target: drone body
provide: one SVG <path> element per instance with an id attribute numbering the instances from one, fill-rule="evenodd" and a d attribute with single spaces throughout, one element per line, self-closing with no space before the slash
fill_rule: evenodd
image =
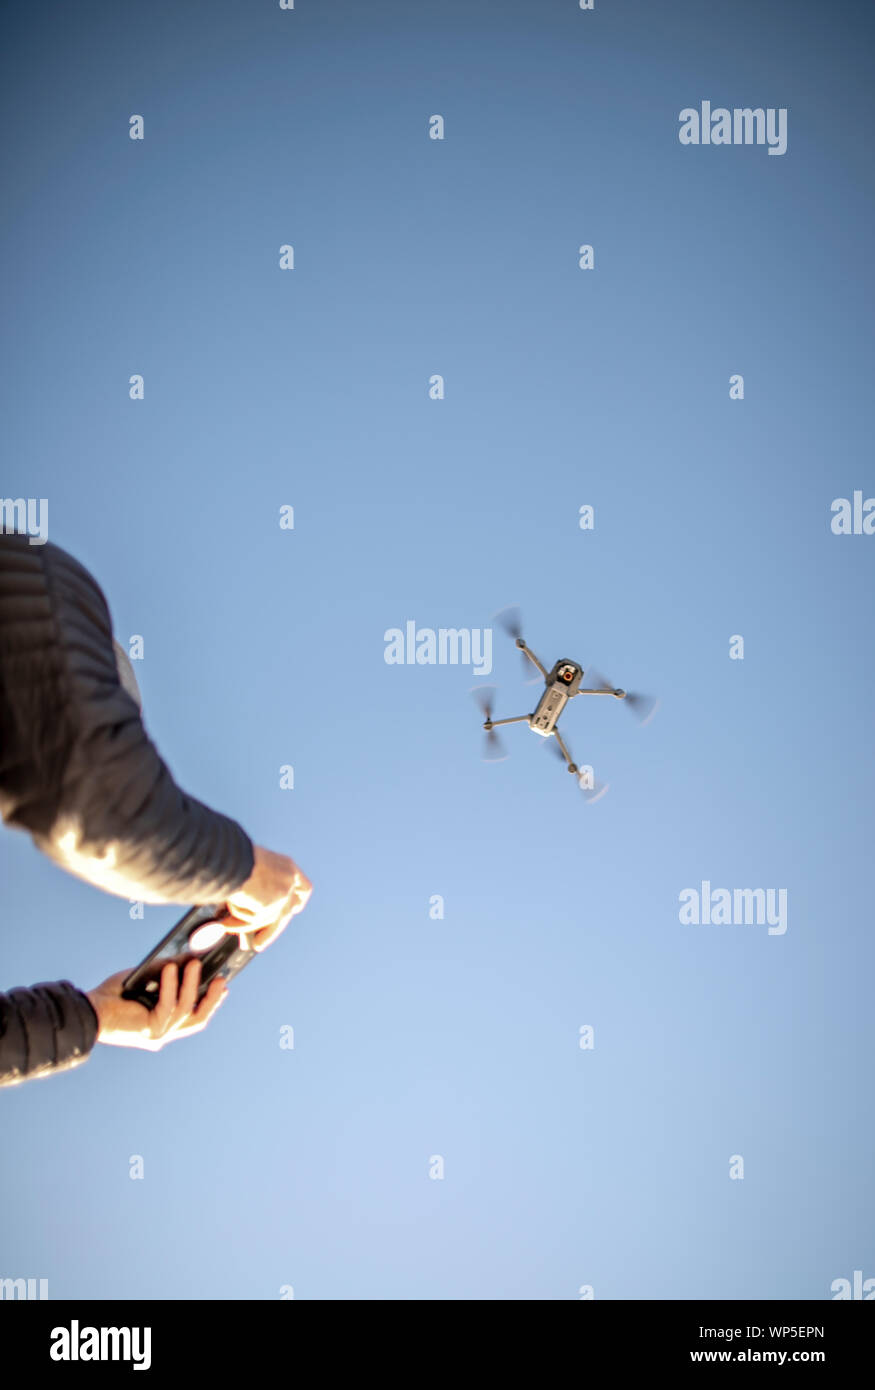
<path id="1" fill-rule="evenodd" d="M 537 733 L 548 738 L 554 731 L 555 726 L 569 699 L 578 693 L 584 672 L 577 663 L 565 659 L 556 663 L 551 672 L 546 675 L 546 689 L 530 719 L 530 726 Z M 522 651 L 527 652 L 527 648 L 523 646 Z"/>
<path id="2" fill-rule="evenodd" d="M 599 684 L 593 688 L 585 688 L 581 685 L 585 672 L 581 664 L 567 658 L 558 660 L 549 672 L 521 637 L 518 610 L 507 610 L 513 617 L 502 619 L 524 657 L 536 667 L 544 681 L 545 688 L 533 713 L 494 720 L 492 716 L 491 701 L 485 691 L 481 691 L 481 704 L 486 717 L 483 727 L 487 735 L 487 746 L 492 757 L 496 756 L 498 737 L 495 731 L 498 726 L 519 722 L 527 722 L 532 730 L 542 737 L 555 739 L 555 745 L 569 772 L 577 776 L 579 770 L 558 730 L 558 721 L 570 699 L 583 695 L 604 695 L 625 701 L 642 718 L 649 718 L 656 703 L 647 697 L 636 695 L 628 696 L 625 690 L 610 685 L 606 680 L 594 673 Z M 585 786 L 581 776 L 581 787 L 593 801 L 607 789 L 588 781 Z"/>

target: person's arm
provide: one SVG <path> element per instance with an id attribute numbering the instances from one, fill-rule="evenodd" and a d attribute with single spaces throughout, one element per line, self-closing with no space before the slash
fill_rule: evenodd
<path id="1" fill-rule="evenodd" d="M 68 1070 L 86 1061 L 96 1042 L 159 1052 L 168 1042 L 200 1033 L 229 993 L 223 978 L 213 978 L 201 1001 L 197 1000 L 202 965 L 199 960 L 190 960 L 180 975 L 177 965 L 171 961 L 162 969 L 158 1001 L 152 1011 L 136 1001 L 123 1000 L 121 992 L 130 969 L 118 973 L 86 993 L 66 981 L 14 989 L 0 996 L 0 1088 Z"/>
<path id="2" fill-rule="evenodd" d="M 0 1086 L 6 1086 L 76 1067 L 86 1060 L 97 1040 L 98 1022 L 95 1010 L 87 996 L 67 981 L 37 984 L 31 988 L 16 988 L 7 993 L 0 993 Z"/>
<path id="3" fill-rule="evenodd" d="M 0 811 L 6 823 L 29 831 L 38 847 L 64 868 L 113 894 L 143 901 L 184 903 L 225 902 L 251 878 L 255 864 L 253 844 L 240 825 L 182 791 L 144 730 L 137 704 L 118 679 L 108 604 L 95 580 L 73 557 L 51 543 L 33 547 L 24 535 L 0 535 Z"/>

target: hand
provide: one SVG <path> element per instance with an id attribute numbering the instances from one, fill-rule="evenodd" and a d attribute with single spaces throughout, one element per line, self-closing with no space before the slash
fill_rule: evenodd
<path id="1" fill-rule="evenodd" d="M 265 949 L 282 931 L 292 917 L 304 909 L 312 893 L 312 884 L 291 858 L 268 850 L 260 846 L 254 846 L 254 869 L 248 880 L 227 899 L 229 917 L 222 919 L 226 929 L 241 934 L 241 945 L 251 945 L 257 952 Z"/>
<path id="2" fill-rule="evenodd" d="M 196 1002 L 201 972 L 201 960 L 192 960 L 185 966 L 181 985 L 178 989 L 178 966 L 170 961 L 162 968 L 158 1002 L 152 1011 L 141 1004 L 121 997 L 122 984 L 131 972 L 126 970 L 114 975 L 92 990 L 86 992 L 98 1018 L 98 1042 L 111 1045 L 134 1047 L 155 1052 L 177 1038 L 191 1036 L 201 1031 L 228 994 L 227 984 L 220 976 L 212 980 L 202 1000 Z"/>

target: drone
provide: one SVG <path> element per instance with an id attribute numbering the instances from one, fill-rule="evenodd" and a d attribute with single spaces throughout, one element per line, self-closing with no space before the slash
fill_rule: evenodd
<path id="1" fill-rule="evenodd" d="M 486 733 L 485 757 L 490 760 L 501 760 L 505 755 L 496 729 L 500 726 L 525 721 L 538 736 L 555 741 L 550 746 L 565 764 L 569 773 L 579 777 L 579 784 L 589 802 L 597 800 L 607 791 L 607 786 L 596 781 L 587 783 L 558 730 L 558 721 L 570 699 L 583 695 L 607 696 L 623 701 L 642 723 L 648 723 L 655 710 L 657 702 L 653 697 L 629 692 L 615 686 L 591 667 L 591 676 L 596 682 L 596 688 L 585 688 L 580 685 L 586 672 L 580 664 L 568 658 L 561 659 L 548 671 L 523 638 L 519 609 L 504 609 L 496 617 L 520 650 L 527 675 L 530 671 L 529 663 L 535 667 L 546 686 L 533 713 L 494 719 L 492 712 L 493 687 L 477 687 L 474 692 L 486 717 L 482 727 Z"/>

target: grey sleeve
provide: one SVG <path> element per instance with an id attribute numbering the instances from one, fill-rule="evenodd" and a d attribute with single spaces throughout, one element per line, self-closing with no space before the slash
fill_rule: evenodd
<path id="1" fill-rule="evenodd" d="M 31 988 L 16 988 L 7 993 L 0 993 L 0 1087 L 71 1069 L 86 1060 L 96 1042 L 98 1025 L 94 1010 L 86 995 L 66 981 L 36 985 Z"/>
<path id="2" fill-rule="evenodd" d="M 38 847 L 62 867 L 112 893 L 144 901 L 192 904 L 223 901 L 252 874 L 253 844 L 239 824 L 181 790 L 144 729 L 137 704 L 120 682 L 114 650 L 110 615 L 104 596 L 89 572 L 54 544 L 31 548 L 23 537 L 0 536 L 0 809 L 7 824 L 28 830 Z"/>

